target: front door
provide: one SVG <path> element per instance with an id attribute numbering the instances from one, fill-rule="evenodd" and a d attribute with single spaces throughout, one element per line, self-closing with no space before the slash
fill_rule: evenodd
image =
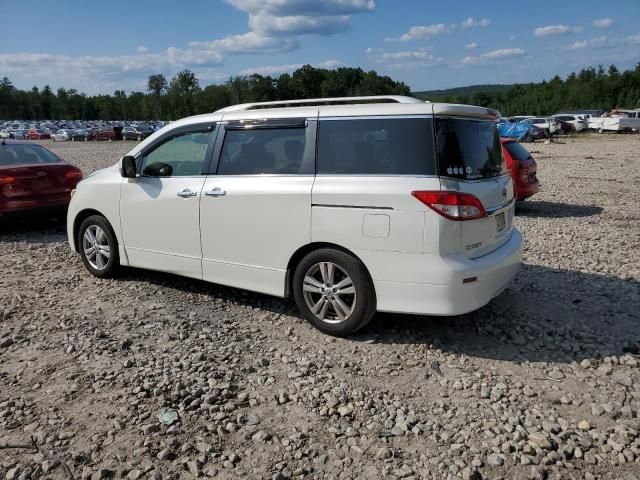
<path id="1" fill-rule="evenodd" d="M 180 130 L 170 134 L 162 141 L 151 146 L 150 150 L 143 151 L 138 160 L 140 177 L 126 180 L 122 183 L 120 210 L 121 224 L 125 247 L 131 266 L 163 271 L 196 278 L 202 278 L 199 215 L 199 200 L 206 176 L 207 161 L 214 136 L 209 126 L 194 126 L 188 130 Z"/>

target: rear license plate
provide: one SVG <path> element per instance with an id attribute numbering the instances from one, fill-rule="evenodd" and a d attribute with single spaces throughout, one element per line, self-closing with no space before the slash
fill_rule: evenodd
<path id="1" fill-rule="evenodd" d="M 498 232 L 500 232 L 504 230 L 506 225 L 505 218 L 505 214 L 506 213 L 502 212 L 498 214 L 497 214 L 495 218 L 496 218 L 496 227 Z"/>

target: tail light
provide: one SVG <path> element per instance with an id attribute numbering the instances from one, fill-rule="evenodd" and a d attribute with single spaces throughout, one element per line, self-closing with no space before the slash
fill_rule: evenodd
<path id="1" fill-rule="evenodd" d="M 9 185 L 14 183 L 15 179 L 14 177 L 7 175 L 0 175 L 0 185 Z"/>
<path id="2" fill-rule="evenodd" d="M 456 221 L 463 221 L 476 219 L 485 217 L 487 214 L 480 200 L 476 197 L 470 194 L 457 192 L 441 191 L 413 191 L 412 195 L 435 212 L 448 219 Z"/>
<path id="3" fill-rule="evenodd" d="M 76 169 L 70 169 L 72 170 L 67 170 L 64 175 L 65 179 L 70 180 L 80 180 L 84 177 L 81 171 Z"/>

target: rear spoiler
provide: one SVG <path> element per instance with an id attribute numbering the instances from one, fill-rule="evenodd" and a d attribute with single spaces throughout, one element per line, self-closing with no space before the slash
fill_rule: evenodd
<path id="1" fill-rule="evenodd" d="M 490 120 L 496 120 L 501 117 L 500 112 L 494 109 L 469 105 L 457 104 L 435 103 L 433 105 L 433 111 L 434 115 L 460 116 L 482 118 Z"/>

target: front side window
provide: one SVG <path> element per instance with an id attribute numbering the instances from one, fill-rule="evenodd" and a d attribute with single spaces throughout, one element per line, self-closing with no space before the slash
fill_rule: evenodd
<path id="1" fill-rule="evenodd" d="M 385 175 L 434 175 L 436 171 L 433 146 L 432 120 L 427 118 L 366 118 L 362 119 L 329 119 L 320 121 L 318 153 L 318 174 Z"/>
<path id="2" fill-rule="evenodd" d="M 218 169 L 218 175 L 294 174 L 301 173 L 305 151 L 306 141 L 306 128 L 259 128 L 253 129 L 226 130 L 225 137 Z"/>
<path id="3" fill-rule="evenodd" d="M 495 122 L 487 120 L 478 120 L 436 117 L 435 124 L 436 149 L 440 175 L 443 176 L 468 180 L 475 180 L 499 176 L 506 172 L 506 168 L 502 153 L 500 138 Z"/>
<path id="4" fill-rule="evenodd" d="M 163 177 L 190 176 L 202 175 L 208 147 L 212 135 L 211 131 L 199 131 L 197 132 L 188 132 L 177 134 L 148 153 L 142 158 L 141 171 L 143 176 Z"/>

